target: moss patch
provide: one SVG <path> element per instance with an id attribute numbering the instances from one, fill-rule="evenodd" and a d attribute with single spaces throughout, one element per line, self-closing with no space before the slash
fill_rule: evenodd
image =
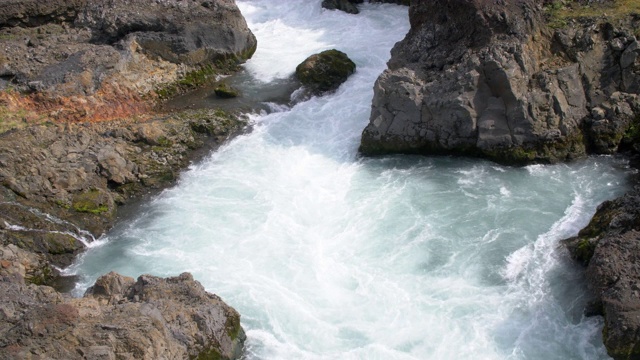
<path id="1" fill-rule="evenodd" d="M 214 348 L 210 348 L 201 352 L 196 356 L 189 357 L 191 358 L 189 359 L 196 360 L 222 360 L 223 358 L 218 350 Z"/>
<path id="2" fill-rule="evenodd" d="M 234 98 L 239 96 L 239 91 L 231 87 L 225 83 L 219 83 L 214 89 L 214 93 L 215 93 L 217 97 L 226 99 L 229 98 Z"/>
<path id="3" fill-rule="evenodd" d="M 219 71 L 214 66 L 210 65 L 206 65 L 198 69 L 186 73 L 183 78 L 171 84 L 166 85 L 156 90 L 156 92 L 160 99 L 167 99 L 190 90 L 193 90 L 202 86 L 212 81 L 212 80 Z"/>
<path id="4" fill-rule="evenodd" d="M 589 18 L 602 17 L 605 13 L 608 19 L 614 20 L 622 18 L 631 14 L 640 14 L 640 0 L 621 0 L 609 1 L 598 4 L 582 4 L 585 3 L 577 0 L 557 0 L 548 2 L 545 6 L 545 11 L 548 25 L 554 28 L 561 28 L 567 26 L 570 20 L 582 18 Z"/>
<path id="5" fill-rule="evenodd" d="M 85 213 L 89 213 L 97 215 L 106 213 L 110 211 L 109 205 L 104 199 L 103 192 L 96 190 L 92 190 L 87 192 L 80 194 L 75 197 L 73 202 L 72 207 L 75 211 Z"/>
<path id="6" fill-rule="evenodd" d="M 348 58 L 346 54 L 338 50 L 332 49 L 311 56 L 296 67 L 296 75 L 302 84 L 312 89 L 316 93 L 329 91 L 337 89 L 356 69 L 356 64 Z"/>

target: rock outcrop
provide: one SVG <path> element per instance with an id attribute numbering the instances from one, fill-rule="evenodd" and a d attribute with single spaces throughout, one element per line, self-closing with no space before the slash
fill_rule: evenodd
<path id="1" fill-rule="evenodd" d="M 312 55 L 306 59 L 296 67 L 296 76 L 303 85 L 313 94 L 318 95 L 335 90 L 343 83 L 356 71 L 356 64 L 344 53 L 335 49 L 331 49 Z"/>
<path id="2" fill-rule="evenodd" d="M 640 149 L 640 104 L 637 97 L 640 92 L 640 45 L 636 37 L 639 19 L 634 15 L 610 17 L 605 16 L 558 22 L 551 28 L 543 6 L 557 6 L 557 2 L 529 0 L 504 1 L 466 0 L 423 1 L 412 1 L 410 8 L 411 31 L 393 48 L 388 67 L 375 83 L 370 123 L 363 132 L 360 150 L 365 154 L 405 153 L 466 155 L 488 158 L 501 163 L 520 164 L 569 160 L 589 153 L 610 154 L 623 151 L 637 154 Z M 638 300 L 640 277 L 638 262 L 640 231 L 640 190 L 636 189 L 623 197 L 601 205 L 590 224 L 567 243 L 573 257 L 587 266 L 587 279 L 598 301 L 589 311 L 605 315 L 603 339 L 609 354 L 616 359 L 640 359 L 640 304 Z"/>
<path id="3" fill-rule="evenodd" d="M 233 0 L 177 1 L 108 0 L 72 0 L 66 1 L 0 0 L 0 143 L 0 359 L 167 359 L 171 358 L 234 359 L 240 356 L 244 336 L 237 312 L 203 289 L 187 272 L 175 278 L 162 279 L 144 274 L 136 281 L 113 273 L 102 277 L 83 299 L 73 299 L 47 285 L 68 289 L 58 270 L 71 264 L 77 254 L 114 223 L 118 206 L 174 183 L 177 176 L 194 158 L 244 130 L 247 120 L 215 109 L 161 115 L 151 109 L 157 98 L 169 96 L 184 88 L 201 85 L 220 71 L 229 70 L 252 55 L 257 44 Z"/>
<path id="4" fill-rule="evenodd" d="M 352 14 L 359 14 L 359 8 L 355 5 L 364 3 L 364 0 L 323 0 L 322 7 L 331 10 L 340 10 Z M 392 3 L 396 4 L 410 6 L 410 0 L 371 0 L 368 2 L 375 3 Z"/>
<path id="5" fill-rule="evenodd" d="M 143 121 L 121 121 L 89 124 L 48 124 L 0 134 L 0 238 L 3 244 L 14 244 L 44 256 L 57 267 L 66 267 L 94 236 L 99 236 L 115 222 L 117 206 L 154 188 L 160 188 L 173 184 L 179 172 L 188 165 L 197 149 L 210 149 L 243 130 L 247 124 L 245 119 L 216 110 L 200 110 L 161 116 Z"/>
<path id="6" fill-rule="evenodd" d="M 587 266 L 586 270 L 589 286 L 598 300 L 593 308 L 605 318 L 605 327 L 603 331 L 603 340 L 609 354 L 615 359 L 636 359 L 640 357 L 640 188 L 636 188 L 620 198 L 602 203 L 588 226 L 581 230 L 577 236 L 565 242 L 573 258 Z"/>
<path id="7" fill-rule="evenodd" d="M 501 2 L 481 0 L 448 0 L 444 1 L 415 1 L 410 8 L 411 29 L 406 37 L 393 48 L 389 67 L 378 79 L 375 86 L 370 123 L 363 132 L 360 152 L 371 155 L 388 153 L 455 154 L 485 157 L 499 162 L 520 164 L 569 160 L 589 152 L 602 153 L 615 152 L 625 132 L 631 125 L 638 110 L 637 94 L 639 90 L 637 63 L 638 44 L 633 31 L 637 20 L 630 18 L 614 24 L 603 20 L 587 20 L 562 29 L 548 29 L 540 2 L 532 0 Z"/>
<path id="8" fill-rule="evenodd" d="M 103 1 L 86 0 L 62 1 L 0 0 L 0 44 L 3 49 L 0 59 L 0 90 L 10 89 L 29 96 L 6 94 L 0 97 L 0 105 L 10 106 L 17 101 L 21 108 L 37 110 L 41 117 L 47 117 L 53 120 L 95 120 L 110 119 L 148 111 L 148 98 L 153 98 L 155 91 L 177 82 L 187 84 L 205 75 L 211 75 L 213 67 L 224 68 L 246 60 L 256 50 L 256 40 L 233 0 L 195 1 L 170 0 L 149 2 L 140 0 L 130 1 L 119 0 Z"/>
<path id="9" fill-rule="evenodd" d="M 11 245 L 0 247 L 0 294 L 0 314 L 0 359 L 22 359 L 33 358 L 62 359 L 236 359 L 240 356 L 245 336 L 240 324 L 240 315 L 215 295 L 208 293 L 188 272 L 176 277 L 164 279 L 148 275 L 141 276 L 136 280 L 113 273 L 102 276 L 83 298 L 75 299 L 58 293 L 50 287 L 24 283 L 24 276 L 39 265 L 37 256 Z"/>

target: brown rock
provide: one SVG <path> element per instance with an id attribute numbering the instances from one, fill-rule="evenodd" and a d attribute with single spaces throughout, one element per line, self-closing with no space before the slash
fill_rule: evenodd
<path id="1" fill-rule="evenodd" d="M 46 354 L 48 359 L 94 359 L 131 358 L 140 359 L 197 358 L 201 356 L 213 356 L 220 359 L 236 359 L 240 356 L 245 335 L 240 325 L 238 313 L 214 295 L 208 293 L 187 272 L 178 277 L 163 279 L 147 275 L 141 276 L 135 284 L 133 279 L 110 273 L 100 278 L 83 299 L 64 298 L 47 287 L 31 285 L 27 286 L 14 282 L 0 280 L 0 290 L 3 294 L 0 304 L 0 312 L 6 314 L 0 320 L 0 359 L 25 358 L 34 354 Z M 119 301 L 104 302 L 105 296 Z"/>

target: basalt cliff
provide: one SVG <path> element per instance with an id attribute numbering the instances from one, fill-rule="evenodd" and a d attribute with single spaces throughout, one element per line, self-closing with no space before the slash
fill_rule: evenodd
<path id="1" fill-rule="evenodd" d="M 104 275 L 80 300 L 56 291 L 68 285 L 57 269 L 68 266 L 86 246 L 114 224 L 120 206 L 151 192 L 173 184 L 179 172 L 200 155 L 246 129 L 246 119 L 220 110 L 204 110 L 163 113 L 155 106 L 162 99 L 214 80 L 217 74 L 229 73 L 256 50 L 256 40 L 233 0 L 182 1 L 82 0 L 62 1 L 0 0 L 0 205 L 0 359 L 152 359 L 169 358 L 232 359 L 240 357 L 244 339 L 237 312 L 205 289 L 187 273 L 166 280 L 143 274 L 136 280 L 116 274 Z"/>
<path id="2" fill-rule="evenodd" d="M 411 28 L 405 39 L 394 45 L 388 67 L 375 83 L 370 122 L 363 132 L 360 151 L 367 155 L 402 153 L 461 155 L 481 157 L 505 164 L 551 163 L 570 160 L 589 154 L 612 154 L 623 152 L 633 159 L 639 150 L 640 45 L 637 39 L 640 16 L 632 11 L 638 2 L 604 1 L 536 1 L 450 0 L 438 1 L 414 0 L 409 8 Z M 616 359 L 640 359 L 640 315 L 638 253 L 640 241 L 639 197 L 637 188 L 621 198 L 601 205 L 590 224 L 575 237 L 565 242 L 571 255 L 587 267 L 586 276 L 596 300 L 585 313 L 604 316 L 603 340 L 609 354 Z"/>
<path id="3" fill-rule="evenodd" d="M 609 154 L 616 152 L 627 131 L 633 126 L 638 108 L 636 98 L 640 88 L 637 64 L 638 45 L 634 31 L 637 19 L 631 15 L 611 22 L 605 18 L 582 18 L 558 28 L 549 27 L 542 2 L 531 0 L 501 1 L 414 1 L 410 8 L 411 31 L 393 49 L 388 68 L 376 81 L 370 123 L 363 132 L 360 150 L 365 154 L 406 153 L 471 155 L 509 164 L 545 163 L 570 160 L 588 153 Z"/>

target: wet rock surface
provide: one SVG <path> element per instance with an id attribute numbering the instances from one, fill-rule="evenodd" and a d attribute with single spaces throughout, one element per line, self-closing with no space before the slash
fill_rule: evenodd
<path id="1" fill-rule="evenodd" d="M 418 1 L 410 6 L 411 29 L 407 37 L 393 48 L 389 67 L 376 82 L 370 122 L 363 133 L 361 151 L 366 154 L 380 154 L 397 152 L 431 154 L 455 154 L 485 157 L 502 163 L 521 164 L 569 160 L 589 153 L 613 153 L 638 111 L 637 43 L 634 33 L 636 19 L 632 17 L 612 23 L 602 19 L 585 20 L 562 29 L 550 29 L 545 24 L 541 3 L 531 0 L 507 2 L 449 0 L 441 2 Z"/>
<path id="2" fill-rule="evenodd" d="M 174 183 L 180 171 L 190 163 L 196 150 L 213 148 L 231 136 L 240 133 L 247 125 L 245 119 L 216 110 L 199 110 L 160 116 L 143 121 L 123 121 L 91 124 L 73 124 L 41 125 L 0 135 L 0 185 L 0 239 L 5 243 L 11 243 L 44 255 L 55 265 L 61 267 L 68 266 L 76 254 L 84 248 L 84 244 L 101 234 L 115 222 L 117 206 L 154 189 L 159 189 Z"/>
<path id="3" fill-rule="evenodd" d="M 356 69 L 356 65 L 347 55 L 339 50 L 331 49 L 310 56 L 297 66 L 295 74 L 300 81 L 312 94 L 319 95 L 327 92 L 334 91 L 352 75 Z"/>
<path id="4" fill-rule="evenodd" d="M 175 88 L 200 86 L 219 71 L 228 70 L 253 55 L 257 43 L 233 0 L 193 1 L 83 0 L 61 1 L 0 0 L 0 146 L 0 359 L 134 359 L 199 358 L 234 359 L 240 356 L 244 339 L 237 312 L 206 291 L 187 273 L 163 280 L 146 274 L 136 281 L 113 273 L 102 277 L 83 299 L 73 299 L 49 286 L 65 290 L 73 280 L 61 277 L 59 269 L 69 266 L 78 253 L 115 223 L 119 206 L 175 183 L 180 171 L 197 158 L 246 128 L 247 120 L 215 109 L 164 114 L 151 110 L 161 93 L 176 94 Z"/>

